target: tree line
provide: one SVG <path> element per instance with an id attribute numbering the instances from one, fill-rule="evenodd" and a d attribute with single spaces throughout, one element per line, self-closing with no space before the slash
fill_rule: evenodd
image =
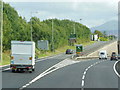
<path id="1" fill-rule="evenodd" d="M 41 22 L 39 18 L 35 17 L 31 17 L 30 21 L 27 22 L 26 19 L 19 16 L 16 10 L 8 4 L 6 3 L 4 3 L 3 8 L 3 50 L 9 50 L 11 46 L 11 40 L 26 41 L 30 41 L 31 39 L 31 28 L 32 26 L 33 41 L 35 41 L 37 45 L 37 41 L 40 40 L 48 40 L 49 42 L 49 46 L 51 46 L 52 42 L 52 19 L 47 19 L 42 21 Z M 53 20 L 53 31 L 54 39 L 53 37 L 54 44 L 54 48 L 56 49 L 65 45 L 68 45 L 68 40 L 71 33 L 73 33 L 74 30 L 73 29 L 74 24 L 75 24 L 77 39 L 77 40 L 82 41 L 90 41 L 90 37 L 91 33 L 90 29 L 84 25 L 80 24 L 80 23 L 69 20 L 68 19 L 60 20 L 56 18 L 54 19 Z M 51 50 L 51 47 L 50 48 Z"/>

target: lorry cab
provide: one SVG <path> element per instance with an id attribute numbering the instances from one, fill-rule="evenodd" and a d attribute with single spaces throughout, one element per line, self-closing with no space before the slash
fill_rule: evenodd
<path id="1" fill-rule="evenodd" d="M 99 59 L 107 59 L 107 54 L 106 50 L 101 50 L 103 51 L 99 51 Z"/>

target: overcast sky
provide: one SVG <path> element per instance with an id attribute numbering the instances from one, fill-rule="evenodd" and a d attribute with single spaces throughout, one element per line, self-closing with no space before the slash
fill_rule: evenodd
<path id="1" fill-rule="evenodd" d="M 18 12 L 20 16 L 25 17 L 28 22 L 31 16 L 31 12 L 32 12 L 32 16 L 36 16 L 36 17 L 40 18 L 41 21 L 47 19 L 52 18 L 65 19 L 69 19 L 74 21 L 79 22 L 89 27 L 92 27 L 100 25 L 108 21 L 113 20 L 117 20 L 118 6 L 118 0 L 85 0 L 51 0 L 53 1 L 49 0 L 2 0 L 5 2 L 10 3 L 11 6 L 15 8 Z M 39 13 L 34 13 L 37 12 Z M 81 21 L 79 20 L 82 19 Z"/>

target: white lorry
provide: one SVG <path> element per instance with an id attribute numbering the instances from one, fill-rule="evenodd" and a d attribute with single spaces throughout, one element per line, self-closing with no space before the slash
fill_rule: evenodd
<path id="1" fill-rule="evenodd" d="M 11 58 L 10 67 L 12 70 L 12 72 L 19 71 L 28 70 L 31 74 L 35 69 L 35 43 L 31 41 L 11 41 Z"/>
<path id="2" fill-rule="evenodd" d="M 107 59 L 107 51 L 106 50 L 103 50 L 99 51 L 99 59 Z"/>

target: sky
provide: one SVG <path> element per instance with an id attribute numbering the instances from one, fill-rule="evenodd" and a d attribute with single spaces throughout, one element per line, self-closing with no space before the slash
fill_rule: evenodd
<path id="1" fill-rule="evenodd" d="M 39 18 L 40 18 L 41 22 L 43 20 L 54 18 L 61 19 L 67 19 L 81 23 L 89 27 L 89 28 L 92 27 L 98 26 L 106 22 L 113 20 L 117 20 L 118 8 L 118 0 L 3 0 L 3 1 L 8 3 L 17 10 L 19 15 L 26 18 L 26 19 L 28 22 L 31 17 L 31 16 L 35 16 Z M 80 20 L 81 19 L 83 20 Z"/>

